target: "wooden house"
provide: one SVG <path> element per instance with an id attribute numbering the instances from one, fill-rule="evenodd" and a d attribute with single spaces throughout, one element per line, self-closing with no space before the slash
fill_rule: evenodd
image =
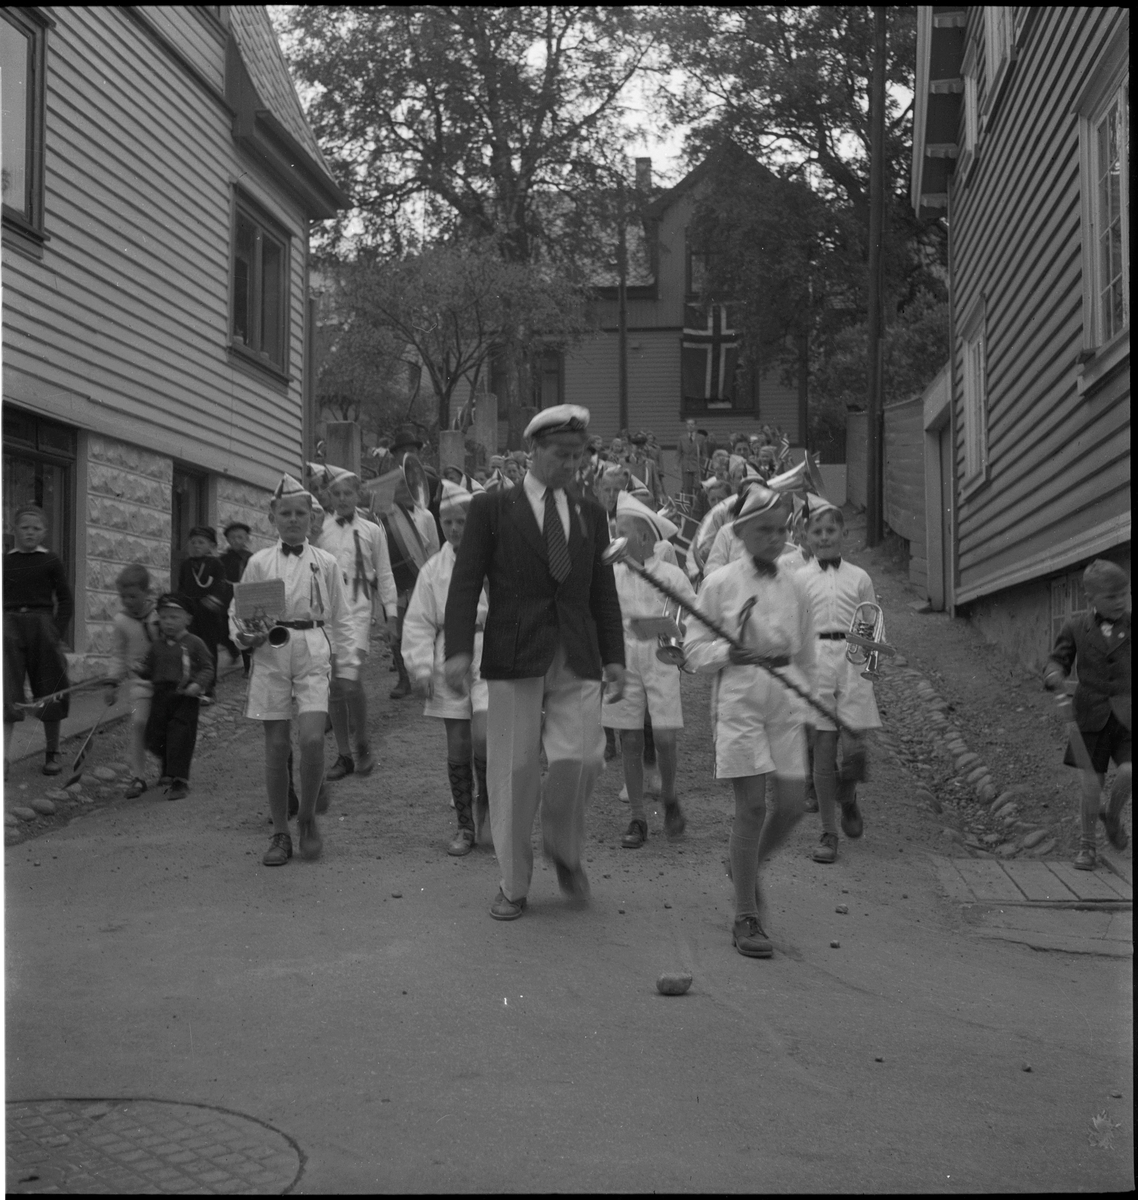
<path id="1" fill-rule="evenodd" d="M 1025 662 L 1038 665 L 1060 620 L 1086 604 L 1077 581 L 1087 561 L 1101 555 L 1128 564 L 1130 548 L 1129 23 L 1128 9 L 1060 6 L 927 6 L 919 8 L 911 201 L 918 213 L 942 215 L 949 229 L 952 350 L 942 400 L 931 387 L 924 406 L 926 495 L 945 501 L 927 511 L 943 515 L 929 541 L 930 591 L 935 585 L 934 545 L 943 546 L 943 604 L 967 615 Z"/>
<path id="2" fill-rule="evenodd" d="M 300 472 L 308 437 L 309 223 L 333 216 L 347 201 L 331 177 L 296 95 L 264 6 L 76 7 L 3 9 L 3 416 L 4 532 L 16 506 L 33 501 L 45 507 L 50 541 L 79 585 L 71 647 L 79 674 L 100 672 L 110 646 L 110 620 L 117 607 L 115 578 L 126 563 L 145 563 L 158 591 L 167 587 L 191 526 L 243 519 L 268 539 L 267 500 L 282 471 Z"/>

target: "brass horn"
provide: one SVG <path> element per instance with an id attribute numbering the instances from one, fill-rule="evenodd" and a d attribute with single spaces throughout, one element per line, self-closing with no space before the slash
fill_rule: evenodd
<path id="1" fill-rule="evenodd" d="M 883 677 L 878 669 L 880 655 L 891 657 L 895 655 L 895 649 L 884 641 L 885 631 L 883 610 L 876 603 L 864 602 L 859 604 L 852 617 L 849 630 L 845 635 L 847 643 L 846 658 L 853 665 L 866 667 L 861 673 L 862 677 L 875 682 Z"/>
<path id="2" fill-rule="evenodd" d="M 803 461 L 786 471 L 769 479 L 766 484 L 769 489 L 778 492 L 810 492 L 817 495 L 824 495 L 824 484 L 818 467 L 808 452 L 804 456 Z"/>
<path id="3" fill-rule="evenodd" d="M 700 622 L 742 654 L 749 655 L 753 653 L 739 638 L 720 623 L 689 603 L 683 596 L 661 580 L 630 555 L 627 537 L 617 537 L 610 542 L 601 555 L 601 565 L 610 566 L 623 561 L 629 568 L 649 582 L 655 589 L 675 603 L 678 609 L 687 613 Z M 759 663 L 752 664 L 761 667 L 835 725 L 837 729 L 855 737 L 859 733 L 820 703 L 788 677 L 772 667 Z"/>

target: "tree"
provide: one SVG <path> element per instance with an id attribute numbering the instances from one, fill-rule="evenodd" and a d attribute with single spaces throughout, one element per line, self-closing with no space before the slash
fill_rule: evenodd
<path id="1" fill-rule="evenodd" d="M 449 428 L 452 397 L 463 378 L 475 389 L 488 370 L 490 357 L 502 346 L 502 329 L 509 329 L 519 350 L 527 357 L 541 347 L 561 348 L 578 338 L 585 328 L 585 293 L 551 266 L 506 262 L 490 242 L 456 247 L 440 247 L 386 261 L 372 253 L 362 253 L 342 271 L 342 302 L 354 320 L 377 336 L 396 343 L 421 366 L 434 391 L 438 428 Z"/>

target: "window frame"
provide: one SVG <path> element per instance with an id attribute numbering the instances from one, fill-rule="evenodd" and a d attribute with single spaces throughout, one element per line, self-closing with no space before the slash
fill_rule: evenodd
<path id="1" fill-rule="evenodd" d="M 961 67 L 963 86 L 961 110 L 960 148 L 954 173 L 959 186 L 965 183 L 977 158 L 980 129 L 979 94 L 979 57 L 977 40 L 973 39 L 969 43 Z"/>
<path id="2" fill-rule="evenodd" d="M 290 383 L 292 291 L 291 287 L 292 237 L 285 226 L 251 196 L 238 188 L 234 188 L 231 217 L 231 241 L 229 275 L 228 352 L 234 359 L 267 374 L 281 383 Z M 281 310 L 279 318 L 280 360 L 276 360 L 263 350 L 263 329 L 261 325 L 263 312 L 263 244 L 266 235 L 281 246 Z M 242 219 L 252 223 L 256 230 L 257 257 L 249 289 L 256 299 L 249 306 L 250 318 L 254 326 L 253 346 L 236 333 L 237 297 L 238 222 Z"/>
<path id="3" fill-rule="evenodd" d="M 1016 33 L 1015 6 L 1002 6 L 986 5 L 981 8 L 982 17 L 987 87 L 983 107 L 983 114 L 986 120 L 993 112 L 1016 55 Z"/>
<path id="4" fill-rule="evenodd" d="M 962 378 L 962 420 L 964 439 L 964 468 L 961 480 L 963 496 L 987 481 L 989 477 L 988 433 L 989 407 L 987 362 L 986 304 L 982 301 L 974 306 L 973 310 L 962 324 L 960 337 Z"/>
<path id="5" fill-rule="evenodd" d="M 44 245 L 49 239 L 44 227 L 45 96 L 46 87 L 47 36 L 55 22 L 37 10 L 22 8 L 5 8 L 0 17 L 30 39 L 29 72 L 32 78 L 27 89 L 28 103 L 28 149 L 25 156 L 29 205 L 27 214 L 4 203 L 0 204 L 2 215 L 3 245 L 30 253 L 35 257 L 42 257 Z"/>

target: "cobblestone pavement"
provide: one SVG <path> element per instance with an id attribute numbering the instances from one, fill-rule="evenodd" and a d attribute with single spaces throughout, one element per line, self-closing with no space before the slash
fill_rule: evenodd
<path id="1" fill-rule="evenodd" d="M 263 1123 L 238 1114 L 207 1107 L 154 1100 L 85 1100 L 18 1101 L 7 1104 L 7 1193 L 12 1194 L 64 1193 L 79 1194 L 281 1194 L 290 1190 L 299 1177 L 301 1162 L 297 1147 L 285 1135 Z"/>

